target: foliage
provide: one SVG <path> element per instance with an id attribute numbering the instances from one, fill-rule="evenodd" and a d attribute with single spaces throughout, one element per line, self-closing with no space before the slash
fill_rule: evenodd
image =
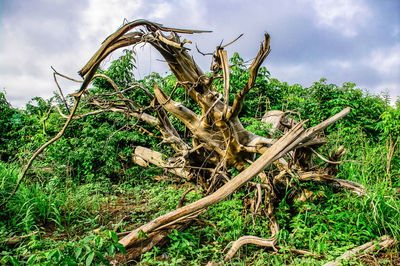
<path id="1" fill-rule="evenodd" d="M 0 92 L 0 159 L 4 161 L 9 161 L 13 157 L 12 155 L 17 152 L 17 144 L 20 140 L 20 136 L 19 131 L 23 128 L 24 124 L 24 114 L 20 111 L 11 107 L 11 106 L 5 98 L 5 94 Z"/>
<path id="2" fill-rule="evenodd" d="M 50 224 L 55 224 L 59 229 L 68 231 L 76 230 L 83 226 L 95 227 L 97 224 L 95 217 L 95 211 L 99 209 L 101 196 L 107 193 L 107 184 L 86 184 L 78 187 L 64 178 L 56 176 L 52 176 L 46 183 L 44 180 L 31 181 L 28 183 L 23 183 L 15 195 L 6 207 L 0 214 L 1 219 L 0 224 L 1 228 L 12 228 L 14 233 L 29 233 L 37 230 L 42 226 L 46 226 Z M 0 184 L 1 200 L 7 198 L 16 185 L 20 171 L 19 167 L 12 164 L 6 164 L 0 161 L 0 172 L 1 180 Z"/>
<path id="3" fill-rule="evenodd" d="M 22 264 L 31 265 L 38 265 L 36 264 L 45 265 L 111 265 L 109 260 L 113 258 L 117 252 L 127 253 L 125 249 L 122 245 L 118 243 L 118 238 L 116 233 L 112 231 L 106 231 L 99 235 L 90 235 L 78 241 L 72 241 L 64 243 L 58 243 L 56 248 L 54 248 L 48 251 L 42 251 L 28 256 L 24 259 L 20 260 L 16 258 L 9 252 L 2 252 L 3 257 L 0 261 L 3 264 L 24 265 Z"/>
<path id="4" fill-rule="evenodd" d="M 132 165 L 130 158 L 135 146 L 139 145 L 166 152 L 170 151 L 159 140 L 138 132 L 136 126 L 140 126 L 154 134 L 160 134 L 133 118 L 113 113 L 103 113 L 74 121 L 59 141 L 47 148 L 44 154 L 34 163 L 28 179 L 24 181 L 10 203 L 0 214 L 0 248 L 4 250 L 0 262 L 6 264 L 108 264 L 117 251 L 123 251 L 113 231 L 109 231 L 121 217 L 105 216 L 100 211 L 106 203 L 117 204 L 120 198 L 126 198 L 133 207 L 129 214 L 130 220 L 120 227 L 142 224 L 175 208 L 181 195 L 188 188 L 179 188 L 159 169 L 145 169 Z M 247 130 L 269 137 L 269 126 L 259 120 L 265 112 L 271 110 L 291 111 L 290 116 L 296 119 L 308 120 L 309 127 L 349 106 L 353 109 L 351 115 L 325 130 L 329 149 L 334 150 L 343 144 L 348 150 L 339 169 L 337 177 L 361 183 L 367 187 L 369 197 L 361 198 L 345 192 L 339 194 L 332 188 L 308 184 L 304 188 L 315 192 L 310 200 L 291 204 L 284 202 L 278 208 L 277 218 L 281 227 L 278 243 L 283 247 L 276 255 L 249 245 L 241 249 L 231 264 L 320 264 L 336 257 L 351 248 L 386 234 L 400 238 L 400 201 L 399 197 L 400 177 L 400 155 L 398 142 L 400 135 L 400 106 L 390 106 L 387 98 L 369 94 L 352 83 L 345 83 L 341 86 L 330 84 L 324 78 L 307 88 L 297 84 L 290 85 L 273 78 L 266 68 L 262 67 L 242 109 L 241 119 Z M 210 207 L 200 220 L 182 232 L 174 231 L 169 235 L 169 244 L 161 248 L 155 248 L 141 257 L 140 262 L 152 264 L 203 264 L 210 260 L 219 261 L 223 259 L 223 248 L 244 234 L 266 237 L 270 235 L 269 222 L 263 215 L 252 218 L 243 207 L 245 198 L 255 192 L 249 187 L 245 187 L 225 201 Z M 37 97 L 27 104 L 25 110 L 13 108 L 7 101 L 4 94 L 0 92 L 0 200 L 7 198 L 17 183 L 22 166 L 34 151 L 59 131 L 64 122 L 56 111 L 47 116 L 47 112 L 51 104 L 56 104 L 66 113 L 65 107 L 58 102 Z M 156 84 L 169 94 L 177 86 L 175 77 L 171 74 L 164 76 L 154 73 L 141 80 L 136 80 L 131 71 L 135 68 L 135 57 L 133 50 L 125 50 L 123 56 L 111 63 L 110 67 L 98 71 L 111 77 L 121 89 L 131 90 L 130 97 L 145 107 L 149 101 L 137 84 L 150 88 Z M 237 53 L 231 59 L 231 87 L 233 92 L 240 90 L 246 82 L 249 74 L 245 62 Z M 3 242 L 10 237 L 35 231 L 41 232 L 41 236 L 33 236 L 12 248 L 6 247 Z M 97 78 L 90 90 L 93 95 L 108 93 L 113 90 L 105 79 Z M 195 104 L 178 85 L 172 98 L 199 112 Z M 318 258 L 293 256 L 289 248 L 306 249 L 324 257 Z M 190 202 L 202 197 L 200 193 L 192 191 L 185 198 Z M 182 132 L 186 129 L 178 120 L 170 117 L 175 127 Z M 94 110 L 84 103 L 80 115 Z M 103 228 L 99 235 L 90 233 L 96 228 Z M 217 79 L 216 84 L 222 91 L 222 86 Z"/>

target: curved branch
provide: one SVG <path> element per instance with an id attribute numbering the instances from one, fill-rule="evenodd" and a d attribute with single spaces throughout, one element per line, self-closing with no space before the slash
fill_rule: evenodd
<path id="1" fill-rule="evenodd" d="M 56 76 L 56 72 L 53 72 L 53 77 L 56 84 L 58 88 L 64 104 L 68 113 L 70 112 L 69 108 L 63 93 L 61 88 L 57 80 Z"/>
<path id="2" fill-rule="evenodd" d="M 256 57 L 252 63 L 249 70 L 250 74 L 248 81 L 243 89 L 236 94 L 232 107 L 228 113 L 227 118 L 230 119 L 238 116 L 242 108 L 244 100 L 247 94 L 253 86 L 256 80 L 258 70 L 261 65 L 270 52 L 270 38 L 269 34 L 264 35 L 265 39 L 264 42 L 260 44 L 260 49 Z"/>
<path id="3" fill-rule="evenodd" d="M 228 261 L 236 254 L 240 247 L 246 244 L 253 244 L 265 247 L 269 247 L 275 250 L 276 251 L 278 250 L 274 247 L 277 241 L 277 239 L 275 235 L 274 235 L 267 239 L 265 239 L 255 236 L 243 236 L 233 242 L 232 246 L 225 256 L 224 261 L 226 262 Z"/>
<path id="4" fill-rule="evenodd" d="M 159 125 L 157 119 L 153 116 L 143 112 L 130 111 L 113 107 L 107 107 L 109 108 L 105 108 L 86 113 L 81 115 L 73 116 L 72 119 L 75 120 L 83 118 L 92 115 L 101 114 L 99 113 L 113 112 L 123 114 L 128 114 L 149 124 L 150 125 L 155 126 Z M 65 115 L 61 110 L 59 106 L 55 105 L 54 107 L 57 109 L 61 117 L 68 119 L 69 116 Z"/>
<path id="5" fill-rule="evenodd" d="M 344 162 L 342 161 L 331 161 L 327 159 L 320 154 L 312 148 L 309 149 L 314 153 L 314 154 L 325 162 L 329 164 L 340 164 Z"/>
<path id="6" fill-rule="evenodd" d="M 180 103 L 174 101 L 168 97 L 167 96 L 158 86 L 155 86 L 154 91 L 156 97 L 161 106 L 170 113 L 172 114 L 185 124 L 192 132 L 194 132 L 197 125 L 199 125 L 200 121 L 197 115 L 192 111 Z"/>
<path id="7" fill-rule="evenodd" d="M 195 30 L 191 30 L 172 28 L 164 27 L 160 24 L 155 23 L 145 20 L 135 20 L 123 26 L 104 40 L 103 44 L 100 48 L 83 68 L 78 72 L 81 76 L 85 76 L 90 70 L 94 66 L 102 61 L 108 54 L 117 49 L 123 47 L 138 43 L 142 41 L 142 38 L 138 41 L 136 37 L 141 36 L 140 34 L 136 33 L 132 35 L 127 35 L 123 37 L 124 34 L 133 29 L 140 26 L 144 26 L 148 28 L 152 32 L 159 30 L 170 32 L 175 32 L 188 34 L 197 33 L 209 32 L 211 31 Z"/>
<path id="8" fill-rule="evenodd" d="M 102 74 L 98 74 L 94 75 L 93 79 L 96 78 L 103 78 L 107 80 L 112 86 L 113 88 L 120 97 L 127 107 L 133 111 L 136 109 L 132 106 L 132 102 L 137 108 L 141 108 L 141 106 L 134 101 L 132 100 L 127 99 L 123 94 L 115 83 L 111 78 L 106 75 Z"/>

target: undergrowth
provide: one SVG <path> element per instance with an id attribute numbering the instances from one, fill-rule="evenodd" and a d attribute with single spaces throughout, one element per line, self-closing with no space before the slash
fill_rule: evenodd
<path id="1" fill-rule="evenodd" d="M 102 265 L 111 263 L 116 252 L 126 252 L 117 242 L 119 233 L 131 230 L 163 214 L 175 209 L 181 196 L 191 185 L 181 183 L 159 169 L 145 169 L 131 164 L 130 156 L 135 146 L 142 145 L 167 153 L 171 150 L 146 134 L 128 130 L 137 124 L 120 114 L 104 114 L 75 121 L 60 141 L 53 145 L 34 163 L 29 175 L 0 214 L 0 263 L 10 265 Z M 400 108 L 388 105 L 389 98 L 370 95 L 347 82 L 340 87 L 322 80 L 305 89 L 299 84 L 290 85 L 272 78 L 266 68 L 261 68 L 254 88 L 248 94 L 242 113 L 242 121 L 248 131 L 267 136 L 269 127 L 258 120 L 267 110 L 291 110 L 290 117 L 308 119 L 307 126 L 312 126 L 347 106 L 352 107 L 352 113 L 323 132 L 328 142 L 320 153 L 329 158 L 329 152 L 343 145 L 347 150 L 339 167 L 337 177 L 361 183 L 366 187 L 368 197 L 363 197 L 322 184 L 304 184 L 303 188 L 314 193 L 308 200 L 291 203 L 282 201 L 275 213 L 281 228 L 278 237 L 279 252 L 250 245 L 243 246 L 227 265 L 320 265 L 334 259 L 350 249 L 385 235 L 400 239 L 400 155 L 399 148 L 400 124 Z M 194 265 L 205 264 L 209 261 L 222 261 L 226 253 L 224 249 L 233 241 L 244 235 L 253 235 L 266 238 L 270 236 L 269 221 L 263 213 L 253 218 L 250 211 L 243 208 L 246 198 L 254 190 L 245 186 L 223 201 L 211 207 L 184 231 L 173 231 L 169 236 L 169 243 L 162 247 L 156 247 L 131 263 L 146 265 Z M 47 101 L 37 97 L 23 110 L 12 108 L 0 92 L 0 203 L 9 197 L 18 181 L 23 167 L 34 150 L 59 131 L 62 123 L 57 113 L 51 114 L 44 128 L 42 124 L 52 100 L 64 108 L 58 95 Z M 123 57 L 113 62 L 106 74 L 114 78 L 123 77 L 117 84 L 128 84 L 135 79 L 130 73 L 134 65 L 128 63 L 134 56 L 128 51 Z M 243 60 L 236 53 L 232 59 L 231 84 L 233 89 L 242 88 L 248 74 Z M 163 77 L 155 73 L 140 81 L 144 85 L 153 86 L 156 82 L 164 91 L 172 92 L 176 79 L 171 75 Z M 201 198 L 202 191 L 191 191 L 186 197 L 185 205 Z M 94 94 L 107 91 L 107 83 L 97 82 L 91 90 Z M 194 104 L 180 93 L 178 101 L 192 108 Z M 316 255 L 298 256 L 292 249 L 308 250 Z M 136 92 L 132 97 L 144 105 L 148 105 L 140 93 Z M 184 125 L 171 118 L 178 131 L 185 131 Z M 9 240 L 19 236 L 27 236 L 11 245 Z M 357 258 L 352 263 L 363 263 Z M 399 253 L 398 245 L 392 251 Z"/>

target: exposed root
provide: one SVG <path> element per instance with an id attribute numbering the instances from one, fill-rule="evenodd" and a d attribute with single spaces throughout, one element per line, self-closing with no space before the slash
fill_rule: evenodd
<path id="1" fill-rule="evenodd" d="M 275 235 L 267 239 L 259 238 L 261 237 L 251 236 L 243 236 L 241 237 L 237 240 L 232 243 L 232 247 L 230 249 L 227 253 L 224 259 L 225 262 L 229 261 L 232 257 L 236 254 L 240 247 L 246 244 L 253 244 L 265 247 L 269 247 L 273 249 L 275 252 L 279 252 L 278 251 L 275 246 L 277 240 Z"/>
<path id="2" fill-rule="evenodd" d="M 386 235 L 383 236 L 377 240 L 371 241 L 344 253 L 344 254 L 334 260 L 323 265 L 326 266 L 333 266 L 340 265 L 342 260 L 350 259 L 361 253 L 369 253 L 373 251 L 378 247 L 381 249 L 384 249 L 392 246 L 395 244 L 395 240 L 392 238 Z"/>

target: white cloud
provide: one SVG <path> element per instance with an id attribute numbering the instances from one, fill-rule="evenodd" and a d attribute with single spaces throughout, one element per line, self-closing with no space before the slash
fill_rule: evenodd
<path id="1" fill-rule="evenodd" d="M 353 63 L 349 62 L 351 61 L 345 60 L 333 59 L 328 62 L 332 67 L 332 68 L 349 69 L 353 66 Z"/>
<path id="2" fill-rule="evenodd" d="M 311 0 L 312 5 L 315 11 L 318 20 L 318 24 L 322 27 L 326 27 L 330 28 L 335 29 L 341 33 L 345 36 L 349 37 L 353 37 L 357 35 L 360 26 L 365 26 L 372 14 L 367 5 L 363 0 Z"/>
<path id="3" fill-rule="evenodd" d="M 165 18 L 172 13 L 173 9 L 173 5 L 171 3 L 165 2 L 161 2 L 155 9 L 151 11 L 148 17 L 148 19 L 158 21 L 156 20 L 161 20 Z"/>
<path id="4" fill-rule="evenodd" d="M 397 23 L 388 23 L 387 17 L 391 10 L 374 8 L 373 4 L 360 0 L 323 0 L 300 0 L 283 2 L 256 0 L 250 5 L 244 1 L 156 0 L 87 0 L 78 6 L 75 2 L 55 1 L 45 3 L 38 1 L 26 2 L 22 5 L 20 0 L 9 1 L 11 8 L 1 14 L 0 35 L 0 89 L 6 88 L 8 99 L 16 106 L 22 107 L 31 98 L 35 96 L 49 97 L 56 88 L 52 79 L 51 65 L 62 73 L 77 78 L 76 72 L 81 68 L 99 47 L 105 38 L 123 24 L 124 20 L 146 19 L 174 27 L 213 30 L 212 34 L 197 34 L 181 37 L 193 40 L 193 45 L 187 45 L 198 64 L 206 71 L 209 67 L 211 58 L 201 56 L 196 52 L 195 43 L 204 52 L 212 52 L 222 39 L 227 43 L 242 33 L 246 33 L 242 38 L 227 48 L 229 57 L 237 50 L 244 59 L 252 59 L 256 53 L 264 32 L 268 31 L 272 37 L 272 52 L 265 64 L 273 76 L 280 80 L 309 86 L 312 82 L 324 77 L 339 85 L 344 81 L 351 81 L 369 88 L 378 87 L 399 89 L 400 82 L 395 73 L 399 70 L 400 54 L 398 41 L 394 42 L 393 37 L 398 36 L 398 27 L 386 35 L 380 35 L 379 40 L 371 44 L 365 41 L 376 32 L 377 27 L 367 28 L 368 22 L 377 19 L 390 28 Z M 158 52 L 147 46 L 143 49 L 137 46 L 140 78 L 152 71 L 162 73 L 167 70 L 166 64 L 156 61 L 161 57 Z M 62 84 L 66 94 L 78 89 L 75 84 Z M 117 52 L 104 61 L 103 68 L 121 53 Z M 337 42 L 337 35 L 352 37 L 357 36 L 357 42 L 352 38 L 340 38 L 342 42 Z M 358 46 L 355 52 L 353 44 Z"/>
<path id="5" fill-rule="evenodd" d="M 87 9 L 82 12 L 82 19 L 81 26 L 79 31 L 80 37 L 83 42 L 87 41 L 91 42 L 100 38 L 105 39 L 110 33 L 114 32 L 117 28 L 123 24 L 123 19 L 125 18 L 129 20 L 143 7 L 143 0 L 137 0 L 133 1 L 129 0 L 89 0 Z"/>
<path id="6" fill-rule="evenodd" d="M 381 75 L 383 81 L 375 86 L 375 91 L 380 91 L 387 92 L 391 97 L 392 103 L 393 105 L 397 97 L 400 97 L 400 44 L 398 44 L 388 48 L 379 48 L 372 51 L 370 56 L 362 61 Z"/>
<path id="7" fill-rule="evenodd" d="M 324 77 L 322 69 L 312 67 L 312 65 L 304 63 L 294 64 L 290 65 L 286 64 L 271 64 L 268 68 L 271 73 L 272 78 L 276 78 L 282 82 L 287 82 L 290 84 L 300 84 L 305 87 L 311 86 L 316 80 L 317 82 L 320 78 Z"/>
<path id="8" fill-rule="evenodd" d="M 400 80 L 400 44 L 395 45 L 395 46 L 387 48 L 379 48 L 372 51 L 370 56 L 363 61 L 368 64 L 372 68 L 379 72 L 387 77 L 396 77 Z"/>

